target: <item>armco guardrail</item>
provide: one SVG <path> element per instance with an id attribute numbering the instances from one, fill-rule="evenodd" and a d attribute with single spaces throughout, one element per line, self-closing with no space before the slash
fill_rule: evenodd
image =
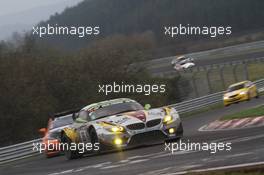
<path id="1" fill-rule="evenodd" d="M 217 104 L 223 101 L 223 96 L 224 92 L 220 92 L 216 93 L 208 95 L 190 100 L 168 106 L 176 108 L 177 110 L 180 114 L 190 112 L 192 112 L 199 109 L 212 106 L 213 105 Z M 255 83 L 257 87 L 259 92 L 264 92 L 264 79 L 259 80 L 255 81 Z"/>
<path id="2" fill-rule="evenodd" d="M 18 144 L 0 148 L 0 164 L 1 164 L 31 156 L 38 155 L 39 153 L 38 151 L 34 150 L 33 149 L 33 143 L 37 143 L 41 141 L 41 139 L 38 139 L 34 140 Z M 177 109 L 180 114 L 182 114 L 188 112 L 192 112 L 202 108 L 209 107 L 215 104 L 220 103 L 222 102 L 223 94 L 225 92 L 220 92 L 216 93 L 201 97 L 190 100 L 175 104 L 169 106 Z M 264 92 L 264 79 L 262 79 L 255 82 L 259 91 L 260 92 Z"/>
<path id="3" fill-rule="evenodd" d="M 229 56 L 235 54 L 241 54 L 241 52 L 245 52 L 249 53 L 253 51 L 259 50 L 264 48 L 264 41 L 257 41 L 255 42 L 247 43 L 230 46 L 225 47 L 221 48 L 203 51 L 191 53 L 183 54 L 184 55 L 195 58 L 200 60 L 202 59 L 211 58 L 215 55 L 223 57 Z M 150 69 L 154 67 L 159 67 L 163 65 L 170 65 L 171 60 L 177 56 L 180 56 L 178 55 L 175 56 L 165 57 L 143 62 L 141 64 L 145 65 L 148 69 Z"/>
<path id="4" fill-rule="evenodd" d="M 37 155 L 39 151 L 33 150 L 33 143 L 37 143 L 41 141 L 41 139 L 37 139 L 26 142 L 9 146 L 0 148 L 0 164 L 16 160 L 35 155 Z"/>
<path id="5" fill-rule="evenodd" d="M 168 106 L 175 108 L 181 114 L 188 112 L 191 112 L 196 110 L 199 109 L 211 106 L 212 105 L 219 103 L 222 101 L 222 97 L 224 92 L 220 92 L 216 93 L 201 97 L 190 100 Z"/>

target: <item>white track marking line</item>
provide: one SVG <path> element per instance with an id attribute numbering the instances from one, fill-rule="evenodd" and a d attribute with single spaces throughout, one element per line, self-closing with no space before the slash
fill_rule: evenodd
<path id="1" fill-rule="evenodd" d="M 255 154 L 253 152 L 250 152 L 246 153 L 241 153 L 229 155 L 226 156 L 226 158 L 235 158 L 243 156 L 245 156 Z"/>
<path id="2" fill-rule="evenodd" d="M 253 140 L 257 139 L 262 138 L 264 137 L 264 134 L 260 134 L 262 135 L 251 136 L 239 138 L 232 140 L 229 141 L 232 143 L 245 142 L 246 141 Z"/>
<path id="3" fill-rule="evenodd" d="M 229 141 L 233 139 L 237 139 L 242 137 L 234 136 L 236 137 L 232 136 L 232 137 L 228 137 L 219 139 L 217 139 L 210 141 L 212 143 L 225 142 Z"/>
<path id="4" fill-rule="evenodd" d="M 104 167 L 99 168 L 103 170 L 109 169 L 116 168 L 127 165 L 125 164 L 119 164 L 117 165 L 112 165 Z"/>
<path id="5" fill-rule="evenodd" d="M 253 125 L 257 123 L 263 119 L 263 117 L 258 117 L 256 118 L 255 118 L 245 125 L 246 126 L 248 126 Z"/>
<path id="6" fill-rule="evenodd" d="M 234 123 L 231 127 L 232 128 L 238 128 L 236 127 L 240 126 L 250 120 L 249 118 L 243 118 L 245 119 L 241 119 Z"/>
<path id="7" fill-rule="evenodd" d="M 226 131 L 237 130 L 248 129 L 252 128 L 263 127 L 264 125 L 264 121 L 262 124 L 247 126 L 248 127 L 234 128 L 219 129 L 206 129 L 207 127 L 207 125 L 205 125 L 199 128 L 198 131 L 201 132 L 217 132 Z"/>
<path id="8" fill-rule="evenodd" d="M 84 166 L 79 168 L 67 170 L 59 172 L 51 173 L 47 174 L 50 175 L 56 175 L 65 174 L 79 172 L 83 171 L 90 168 L 99 168 L 106 165 L 113 163 L 111 162 L 103 162 L 105 163 L 100 163 L 92 165 Z"/>
<path id="9" fill-rule="evenodd" d="M 248 163 L 233 165 L 229 166 L 225 166 L 210 168 L 201 169 L 186 171 L 171 173 L 167 175 L 180 175 L 190 173 L 199 173 L 213 171 L 219 170 L 223 170 L 237 168 L 247 167 L 252 166 L 263 165 L 264 163 L 264 162 L 257 162 L 253 163 Z"/>
<path id="10" fill-rule="evenodd" d="M 235 119 L 228 121 L 221 121 L 217 120 L 205 125 L 204 125 L 197 130 L 201 132 L 204 131 L 211 131 L 209 132 L 216 131 L 220 131 L 240 129 L 251 128 L 264 126 L 264 116 L 258 116 L 260 117 L 256 117 L 250 118 L 250 117 L 242 119 Z M 231 126 L 226 128 L 225 130 L 225 127 L 229 125 L 227 124 L 231 124 Z M 240 126 L 242 127 L 239 127 Z"/>
<path id="11" fill-rule="evenodd" d="M 71 173 L 75 170 L 73 169 L 69 169 L 71 170 L 68 170 L 60 172 L 48 174 L 49 175 L 55 175 L 66 174 Z"/>
<path id="12" fill-rule="evenodd" d="M 224 128 L 229 127 L 229 125 L 230 125 L 234 122 L 231 120 L 229 121 L 227 121 L 222 124 L 224 125 L 221 125 L 219 129 L 223 129 Z"/>
<path id="13" fill-rule="evenodd" d="M 141 163 L 142 162 L 149 161 L 151 159 L 142 159 L 138 160 L 135 160 L 128 163 L 129 164 Z"/>
<path id="14" fill-rule="evenodd" d="M 157 170 L 152 170 L 154 171 L 145 172 L 138 175 L 160 175 L 164 174 L 164 172 L 169 170 L 173 168 L 174 167 L 169 167 L 161 169 Z"/>

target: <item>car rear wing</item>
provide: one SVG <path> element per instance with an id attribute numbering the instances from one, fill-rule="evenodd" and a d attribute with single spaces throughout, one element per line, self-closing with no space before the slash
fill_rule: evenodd
<path id="1" fill-rule="evenodd" d="M 78 109 L 74 109 L 61 112 L 53 114 L 52 116 L 51 114 L 52 118 L 52 119 L 62 117 L 67 115 L 71 115 L 72 113 L 72 117 L 74 121 L 76 117 L 78 112 L 82 109 L 80 108 L 76 108 Z"/>

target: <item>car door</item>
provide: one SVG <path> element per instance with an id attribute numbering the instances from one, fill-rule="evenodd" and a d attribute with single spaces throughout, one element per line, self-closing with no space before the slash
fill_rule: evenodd
<path id="1" fill-rule="evenodd" d="M 255 83 L 251 82 L 252 83 L 251 87 L 252 85 L 252 91 L 253 97 L 256 97 L 258 95 L 257 92 L 257 88 Z"/>
<path id="2" fill-rule="evenodd" d="M 81 110 L 78 115 L 78 118 L 76 120 L 79 124 L 78 128 L 77 130 L 79 135 L 79 139 L 81 143 L 90 143 L 90 139 L 89 135 L 87 131 L 88 127 L 89 124 L 87 123 L 89 122 L 88 119 L 88 112 L 84 110 Z"/>
<path id="3" fill-rule="evenodd" d="M 246 85 L 246 86 L 249 90 L 250 97 L 254 97 L 255 95 L 255 86 L 252 82 L 248 82 Z"/>

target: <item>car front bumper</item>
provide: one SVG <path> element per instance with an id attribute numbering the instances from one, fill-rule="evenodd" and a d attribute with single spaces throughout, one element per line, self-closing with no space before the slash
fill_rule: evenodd
<path id="1" fill-rule="evenodd" d="M 181 122 L 179 118 L 167 125 L 162 123 L 162 122 L 158 125 L 153 127 L 141 129 L 142 130 L 130 130 L 126 128 L 126 132 L 117 134 L 109 132 L 110 133 L 105 133 L 99 136 L 100 143 L 102 143 L 109 146 L 117 148 L 123 148 L 137 146 L 141 145 L 145 145 L 164 142 L 164 141 L 169 140 L 180 138 L 181 138 L 183 134 L 183 130 Z"/>
<path id="2" fill-rule="evenodd" d="M 247 94 L 239 94 L 234 97 L 226 97 L 223 99 L 224 103 L 225 106 L 235 103 L 237 103 L 243 101 L 248 100 L 248 98 L 249 98 Z"/>

